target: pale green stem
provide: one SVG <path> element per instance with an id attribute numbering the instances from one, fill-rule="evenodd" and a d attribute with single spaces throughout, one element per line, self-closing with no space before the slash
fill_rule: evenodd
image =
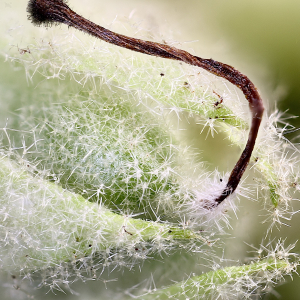
<path id="1" fill-rule="evenodd" d="M 200 236 L 188 230 L 184 230 L 170 225 L 136 219 L 129 216 L 124 216 L 116 214 L 96 203 L 91 203 L 79 195 L 64 190 L 56 184 L 48 182 L 38 177 L 34 177 L 19 166 L 3 156 L 0 156 L 0 200 L 1 204 L 0 237 L 0 260 L 4 269 L 13 270 L 29 269 L 50 267 L 62 263 L 104 251 L 108 251 L 119 248 L 125 249 L 133 254 L 139 244 L 149 242 L 156 246 L 169 244 L 176 239 L 183 240 L 198 239 L 205 242 Z"/>
<path id="2" fill-rule="evenodd" d="M 193 277 L 185 281 L 178 283 L 166 288 L 158 290 L 140 297 L 137 299 L 148 300 L 160 299 L 158 300 L 171 299 L 183 300 L 190 299 L 207 299 L 212 292 L 217 293 L 222 290 L 222 285 L 231 285 L 234 290 L 234 283 L 240 281 L 240 286 L 236 284 L 236 291 L 232 290 L 233 294 L 243 287 L 242 282 L 245 281 L 252 281 L 252 287 L 254 291 L 257 286 L 254 275 L 260 276 L 262 283 L 265 275 L 272 272 L 276 273 L 277 269 L 282 274 L 284 270 L 291 266 L 286 260 L 266 259 L 249 265 L 228 267 Z M 228 291 L 228 286 L 226 290 Z"/>

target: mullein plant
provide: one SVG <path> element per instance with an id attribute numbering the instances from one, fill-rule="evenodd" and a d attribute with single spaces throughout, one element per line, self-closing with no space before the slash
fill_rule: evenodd
<path id="1" fill-rule="evenodd" d="M 150 262 L 153 271 L 149 271 L 147 284 L 134 286 L 137 282 L 128 278 L 127 288 L 109 292 L 114 298 L 165 299 L 254 299 L 270 291 L 275 284 L 283 281 L 285 275 L 292 275 L 298 267 L 298 255 L 292 252 L 294 247 L 271 237 L 273 228 L 289 221 L 294 214 L 293 203 L 299 196 L 299 151 L 284 136 L 290 125 L 278 126 L 282 121 L 281 112 L 265 112 L 261 129 L 249 166 L 255 176 L 254 185 L 243 179 L 234 193 L 216 207 L 209 206 L 224 190 L 229 174 L 220 172 L 213 159 L 207 163 L 199 160 L 199 156 L 184 137 L 183 120 L 199 123 L 203 144 L 208 133 L 215 139 L 226 137 L 231 144 L 244 149 L 250 124 L 248 106 L 242 94 L 226 81 L 195 67 L 122 49 L 64 27 L 36 28 L 27 20 L 26 5 L 13 0 L 0 19 L 2 32 L 0 43 L 1 50 L 0 175 L 0 263 L 3 280 L 2 288 L 12 285 L 11 293 L 18 298 L 27 297 L 36 287 L 73 292 L 78 281 L 100 280 L 112 272 L 110 279 L 118 272 L 121 276 L 129 268 L 132 278 Z M 222 252 L 231 224 L 230 214 L 237 213 L 239 198 L 254 198 L 260 201 L 268 225 L 264 237 L 265 242 L 256 246 L 255 253 L 249 261 L 228 261 Z M 186 275 L 174 255 L 182 255 L 191 264 L 205 265 L 207 271 Z M 171 260 L 177 269 L 175 278 L 169 270 L 167 280 L 155 275 L 155 269 Z M 220 147 L 216 154 L 230 160 L 230 153 Z M 13 292 L 13 286 L 22 286 L 23 292 Z M 148 32 L 140 33 L 148 40 L 154 37 Z M 127 25 L 127 31 L 133 31 L 134 26 Z"/>

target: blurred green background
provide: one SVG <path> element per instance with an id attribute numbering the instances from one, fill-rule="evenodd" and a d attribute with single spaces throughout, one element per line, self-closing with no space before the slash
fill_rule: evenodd
<path id="1" fill-rule="evenodd" d="M 198 0 L 183 1 L 179 0 L 165 1 L 165 7 L 169 6 L 170 12 L 174 17 L 173 21 L 188 30 L 191 40 L 198 40 L 201 45 L 201 35 L 207 35 L 211 44 L 211 50 L 210 55 L 216 59 L 233 64 L 241 70 L 253 78 L 260 90 L 267 93 L 267 101 L 278 101 L 278 108 L 283 111 L 287 110 L 288 114 L 300 116 L 300 107 L 299 103 L 300 97 L 300 1 L 296 0 L 281 1 L 277 0 L 260 0 L 244 1 L 238 0 L 224 1 L 212 0 L 208 1 Z M 289 120 L 296 127 L 300 127 L 300 118 Z"/>

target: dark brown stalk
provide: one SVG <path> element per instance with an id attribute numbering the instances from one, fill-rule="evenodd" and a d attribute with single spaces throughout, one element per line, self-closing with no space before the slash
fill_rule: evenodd
<path id="1" fill-rule="evenodd" d="M 255 86 L 247 77 L 231 66 L 211 59 L 204 59 L 193 55 L 183 50 L 163 44 L 129 37 L 115 33 L 100 26 L 84 18 L 76 13 L 68 7 L 65 1 L 61 0 L 30 0 L 28 6 L 29 19 L 36 25 L 46 25 L 60 23 L 76 28 L 102 40 L 115 45 L 146 54 L 175 60 L 182 61 L 188 64 L 200 67 L 218 76 L 226 79 L 240 89 L 241 89 L 249 103 L 250 110 L 252 115 L 252 122 L 247 143 L 245 148 L 231 173 L 227 184 L 220 196 L 215 199 L 216 206 L 224 200 L 235 191 L 248 164 L 255 144 L 264 109 L 262 100 Z"/>

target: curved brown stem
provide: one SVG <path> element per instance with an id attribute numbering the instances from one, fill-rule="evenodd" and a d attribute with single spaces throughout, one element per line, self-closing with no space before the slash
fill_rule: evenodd
<path id="1" fill-rule="evenodd" d="M 210 59 L 204 59 L 193 55 L 183 50 L 163 44 L 129 37 L 110 31 L 82 17 L 69 8 L 64 0 L 30 0 L 28 6 L 29 19 L 36 25 L 46 25 L 58 23 L 63 23 L 78 29 L 109 43 L 135 51 L 150 55 L 176 60 L 182 61 L 188 64 L 200 67 L 218 76 L 226 79 L 240 89 L 241 89 L 249 103 L 250 110 L 252 115 L 252 122 L 247 143 L 245 148 L 231 173 L 227 184 L 220 196 L 215 199 L 216 205 L 220 204 L 224 200 L 235 191 L 248 164 L 255 144 L 264 109 L 261 97 L 253 83 L 244 75 L 234 68 L 226 64 Z"/>

